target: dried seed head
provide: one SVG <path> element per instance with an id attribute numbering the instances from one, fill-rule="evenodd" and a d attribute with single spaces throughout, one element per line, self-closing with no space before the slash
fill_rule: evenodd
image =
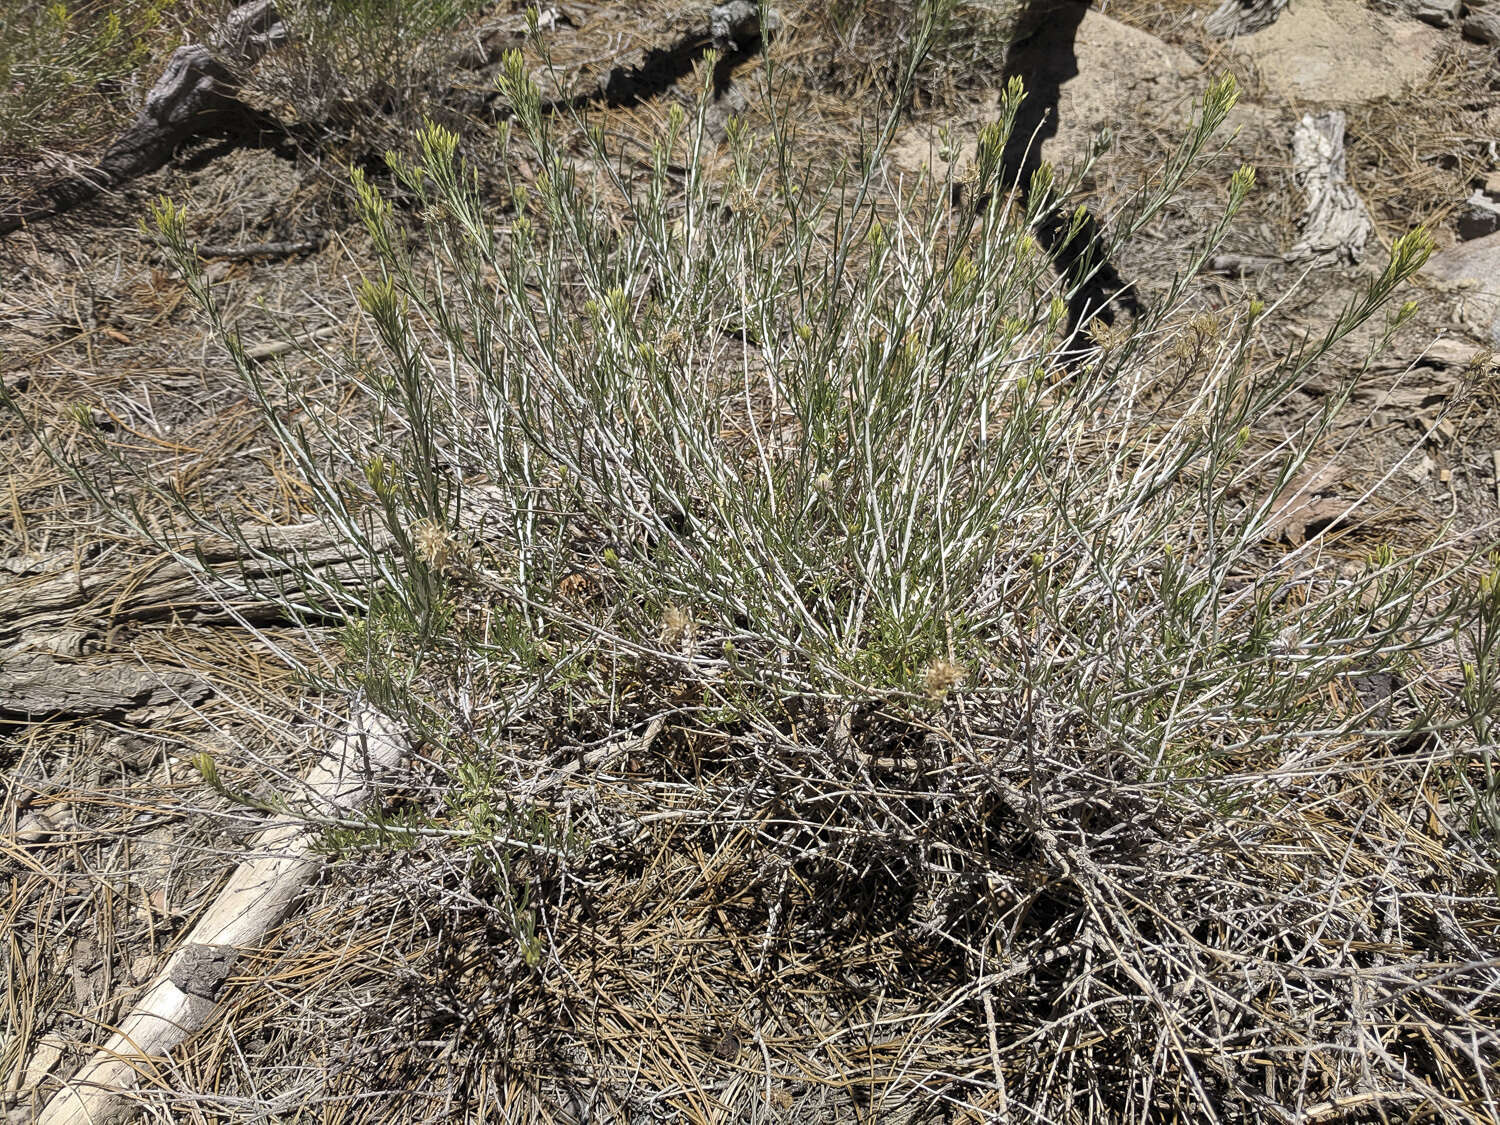
<path id="1" fill-rule="evenodd" d="M 936 702 L 942 701 L 952 689 L 959 686 L 965 681 L 967 673 L 963 667 L 945 658 L 939 658 L 929 663 L 922 673 L 921 680 L 923 692 L 930 699 Z"/>
<path id="2" fill-rule="evenodd" d="M 596 592 L 596 585 L 587 575 L 577 572 L 572 572 L 565 575 L 556 585 L 554 591 L 559 598 L 570 603 L 581 603 L 589 599 Z"/>
<path id="3" fill-rule="evenodd" d="M 1219 334 L 1221 323 L 1220 317 L 1214 313 L 1201 313 L 1190 322 L 1190 327 L 1194 333 L 1204 340 L 1212 340 Z"/>
<path id="4" fill-rule="evenodd" d="M 660 635 L 662 643 L 669 646 L 675 646 L 685 638 L 690 638 L 695 630 L 695 622 L 687 611 L 675 605 L 668 605 L 662 612 L 660 624 Z"/>
<path id="5" fill-rule="evenodd" d="M 412 537 L 419 557 L 431 568 L 440 571 L 446 568 L 453 556 L 455 544 L 447 528 L 435 521 L 428 519 L 422 519 L 412 528 Z"/>

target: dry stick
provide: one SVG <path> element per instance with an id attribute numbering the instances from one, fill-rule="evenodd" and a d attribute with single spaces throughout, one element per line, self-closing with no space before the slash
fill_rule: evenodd
<path id="1" fill-rule="evenodd" d="M 1233 253 L 1225 253 L 1212 256 L 1207 267 L 1208 273 L 1233 275 L 1241 277 L 1257 275 L 1270 268 L 1282 264 L 1283 258 Z"/>
<path id="2" fill-rule="evenodd" d="M 552 774 L 538 782 L 531 790 L 528 799 L 535 801 L 539 799 L 540 795 L 583 769 L 594 770 L 622 757 L 645 752 L 651 746 L 665 726 L 665 717 L 657 716 L 651 720 L 646 731 L 639 737 L 616 741 L 588 752 L 579 759 L 566 763 Z"/>
<path id="3" fill-rule="evenodd" d="M 326 326 L 288 340 L 270 341 L 244 349 L 246 358 L 253 361 L 268 359 L 290 352 L 301 344 L 309 344 L 330 338 L 340 330 L 335 326 Z"/>
<path id="4" fill-rule="evenodd" d="M 169 1052 L 208 1022 L 218 1009 L 218 996 L 241 951 L 256 946 L 281 919 L 324 861 L 310 850 L 317 833 L 301 815 L 287 814 L 275 817 L 257 837 L 254 856 L 241 862 L 222 892 L 156 977 L 112 1037 L 50 1101 L 37 1119 L 37 1125 L 86 1125 L 106 1119 L 142 1084 L 164 1086 Z M 367 708 L 354 717 L 306 780 L 317 808 L 335 810 L 335 815 L 351 812 L 369 800 L 377 775 L 398 765 L 406 746 L 389 720 Z"/>

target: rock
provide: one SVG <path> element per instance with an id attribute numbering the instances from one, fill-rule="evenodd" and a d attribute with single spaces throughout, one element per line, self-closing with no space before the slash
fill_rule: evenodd
<path id="1" fill-rule="evenodd" d="M 1423 268 L 1422 276 L 1436 282 L 1443 283 L 1456 291 L 1458 317 L 1464 325 L 1492 346 L 1500 347 L 1500 232 L 1459 244 L 1433 256 Z"/>
<path id="2" fill-rule="evenodd" d="M 1422 366 L 1433 367 L 1466 367 L 1472 363 L 1482 354 L 1484 350 L 1452 337 L 1441 337 L 1427 345 L 1419 361 Z"/>
<path id="3" fill-rule="evenodd" d="M 1471 4 L 1462 24 L 1462 32 L 1466 37 L 1488 44 L 1500 43 L 1500 8 L 1475 9 Z"/>
<path id="4" fill-rule="evenodd" d="M 1083 16 L 1072 45 L 1077 64 L 1068 66 L 1058 89 L 1055 136 L 1047 137 L 1042 146 L 1043 157 L 1061 166 L 1080 159 L 1089 152 L 1095 132 L 1141 112 L 1144 102 L 1160 109 L 1160 113 L 1146 115 L 1157 119 L 1186 121 L 1187 92 L 1199 93 L 1206 80 L 1196 76 L 1199 68 L 1190 54 L 1152 35 L 1090 9 Z M 926 165 L 939 178 L 955 163 L 960 170 L 974 158 L 974 138 L 981 126 L 999 118 L 999 90 L 968 120 L 956 124 L 952 132 L 964 142 L 946 155 L 940 149 L 938 129 L 924 124 L 911 126 L 897 135 L 889 150 L 894 164 L 913 172 Z"/>
<path id="5" fill-rule="evenodd" d="M 1400 94 L 1407 85 L 1424 80 L 1446 38 L 1440 31 L 1421 23 L 1372 11 L 1355 0 L 1306 0 L 1290 6 L 1274 24 L 1255 34 L 1236 39 L 1232 47 L 1250 56 L 1268 86 L 1288 99 L 1345 105 Z"/>
<path id="6" fill-rule="evenodd" d="M 1058 109 L 1059 131 L 1044 150 L 1047 157 L 1060 165 L 1087 153 L 1093 134 L 1104 127 L 1114 127 L 1132 113 L 1140 114 L 1144 103 L 1156 103 L 1164 113 L 1175 103 L 1179 123 L 1188 120 L 1181 101 L 1185 77 L 1196 74 L 1200 67 L 1186 51 L 1151 35 L 1090 9 L 1081 21 L 1075 41 L 1078 76 L 1061 85 Z M 1159 113 L 1151 113 L 1148 119 L 1165 120 Z M 1206 84 L 1207 78 L 1195 80 L 1197 87 Z"/>
<path id="7" fill-rule="evenodd" d="M 1500 205 L 1483 191 L 1476 190 L 1466 201 L 1467 207 L 1460 215 L 1457 222 L 1458 235 L 1461 240 L 1468 241 L 1485 237 L 1500 230 Z"/>
<path id="8" fill-rule="evenodd" d="M 1373 0 L 1373 7 L 1387 15 L 1404 16 L 1417 19 L 1436 27 L 1449 27 L 1458 19 L 1463 6 L 1462 0 Z"/>

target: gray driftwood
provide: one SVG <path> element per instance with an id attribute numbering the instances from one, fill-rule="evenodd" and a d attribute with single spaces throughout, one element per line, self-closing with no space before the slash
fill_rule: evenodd
<path id="1" fill-rule="evenodd" d="M 1337 110 L 1315 115 L 1304 115 L 1293 136 L 1293 178 L 1305 197 L 1300 238 L 1287 255 L 1289 260 L 1318 264 L 1360 261 L 1368 238 L 1373 232 L 1373 220 L 1347 178 L 1344 147 L 1345 115 Z"/>
<path id="2" fill-rule="evenodd" d="M 1205 19 L 1204 26 L 1208 33 L 1220 38 L 1230 38 L 1255 32 L 1272 25 L 1288 4 L 1288 0 L 1225 0 Z"/>
<path id="3" fill-rule="evenodd" d="M 92 564 L 67 553 L 30 560 L 12 559 L 0 563 L 0 712 L 34 718 L 126 713 L 181 701 L 200 702 L 209 692 L 203 680 L 187 673 L 148 668 L 127 652 L 111 651 L 110 637 L 122 626 L 145 626 L 173 621 L 225 620 L 225 604 L 206 589 L 203 578 L 165 553 L 152 560 L 131 559 L 127 565 Z M 202 539 L 195 545 L 206 567 L 224 576 L 222 596 L 249 620 L 270 621 L 282 615 L 269 601 L 258 599 L 249 591 L 292 582 L 294 567 L 352 586 L 360 581 L 358 568 L 335 538 L 319 524 L 240 529 L 246 541 L 258 549 L 253 556 L 231 540 Z"/>
<path id="4" fill-rule="evenodd" d="M 10 204 L 0 214 L 0 236 L 38 219 L 69 209 L 166 164 L 174 153 L 188 138 L 256 120 L 258 115 L 237 98 L 243 72 L 269 50 L 286 41 L 287 31 L 272 0 L 255 0 L 232 9 L 209 45 L 189 44 L 177 49 L 148 93 L 136 120 L 106 151 L 94 166 L 79 169 L 42 187 L 33 197 Z"/>
<path id="5" fill-rule="evenodd" d="M 101 659 L 68 660 L 43 652 L 24 652 L 0 656 L 0 713 L 33 717 L 67 717 L 121 713 L 173 705 L 178 702 L 199 703 L 211 693 L 207 683 L 187 673 L 150 669 L 126 657 L 108 656 Z"/>
<path id="6" fill-rule="evenodd" d="M 125 567 L 91 563 L 63 552 L 30 560 L 9 560 L 0 574 L 0 654 L 25 642 L 28 649 L 56 651 L 54 646 L 41 644 L 40 637 L 87 630 L 102 634 L 119 625 L 223 617 L 222 607 L 204 590 L 201 578 L 166 553 L 146 562 L 134 557 Z M 239 533 L 262 554 L 295 557 L 300 567 L 336 574 L 348 581 L 355 577 L 345 549 L 320 523 L 275 527 L 244 527 Z M 206 565 L 237 585 L 271 584 L 292 575 L 291 564 L 249 556 L 232 539 L 204 538 L 193 543 Z M 239 604 L 253 618 L 263 605 L 247 595 Z"/>

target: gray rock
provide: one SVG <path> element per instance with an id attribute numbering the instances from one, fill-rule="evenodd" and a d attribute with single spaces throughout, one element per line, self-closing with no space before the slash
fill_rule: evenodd
<path id="1" fill-rule="evenodd" d="M 1500 232 L 1458 244 L 1433 256 L 1423 268 L 1422 276 L 1449 288 L 1456 296 L 1455 317 L 1477 335 L 1485 339 L 1491 346 L 1500 347 Z"/>
<path id="2" fill-rule="evenodd" d="M 1458 235 L 1461 240 L 1469 241 L 1485 237 L 1500 230 L 1500 204 L 1480 190 L 1476 190 L 1466 201 L 1467 207 L 1460 215 L 1457 222 Z"/>
<path id="3" fill-rule="evenodd" d="M 1500 43 L 1500 7 L 1492 7 L 1478 8 L 1470 4 L 1463 20 L 1462 31 L 1466 37 L 1488 44 Z"/>
<path id="4" fill-rule="evenodd" d="M 1388 15 L 1406 15 L 1437 27 L 1447 27 L 1453 24 L 1458 18 L 1463 6 L 1462 0 L 1374 0 L 1372 6 Z"/>

